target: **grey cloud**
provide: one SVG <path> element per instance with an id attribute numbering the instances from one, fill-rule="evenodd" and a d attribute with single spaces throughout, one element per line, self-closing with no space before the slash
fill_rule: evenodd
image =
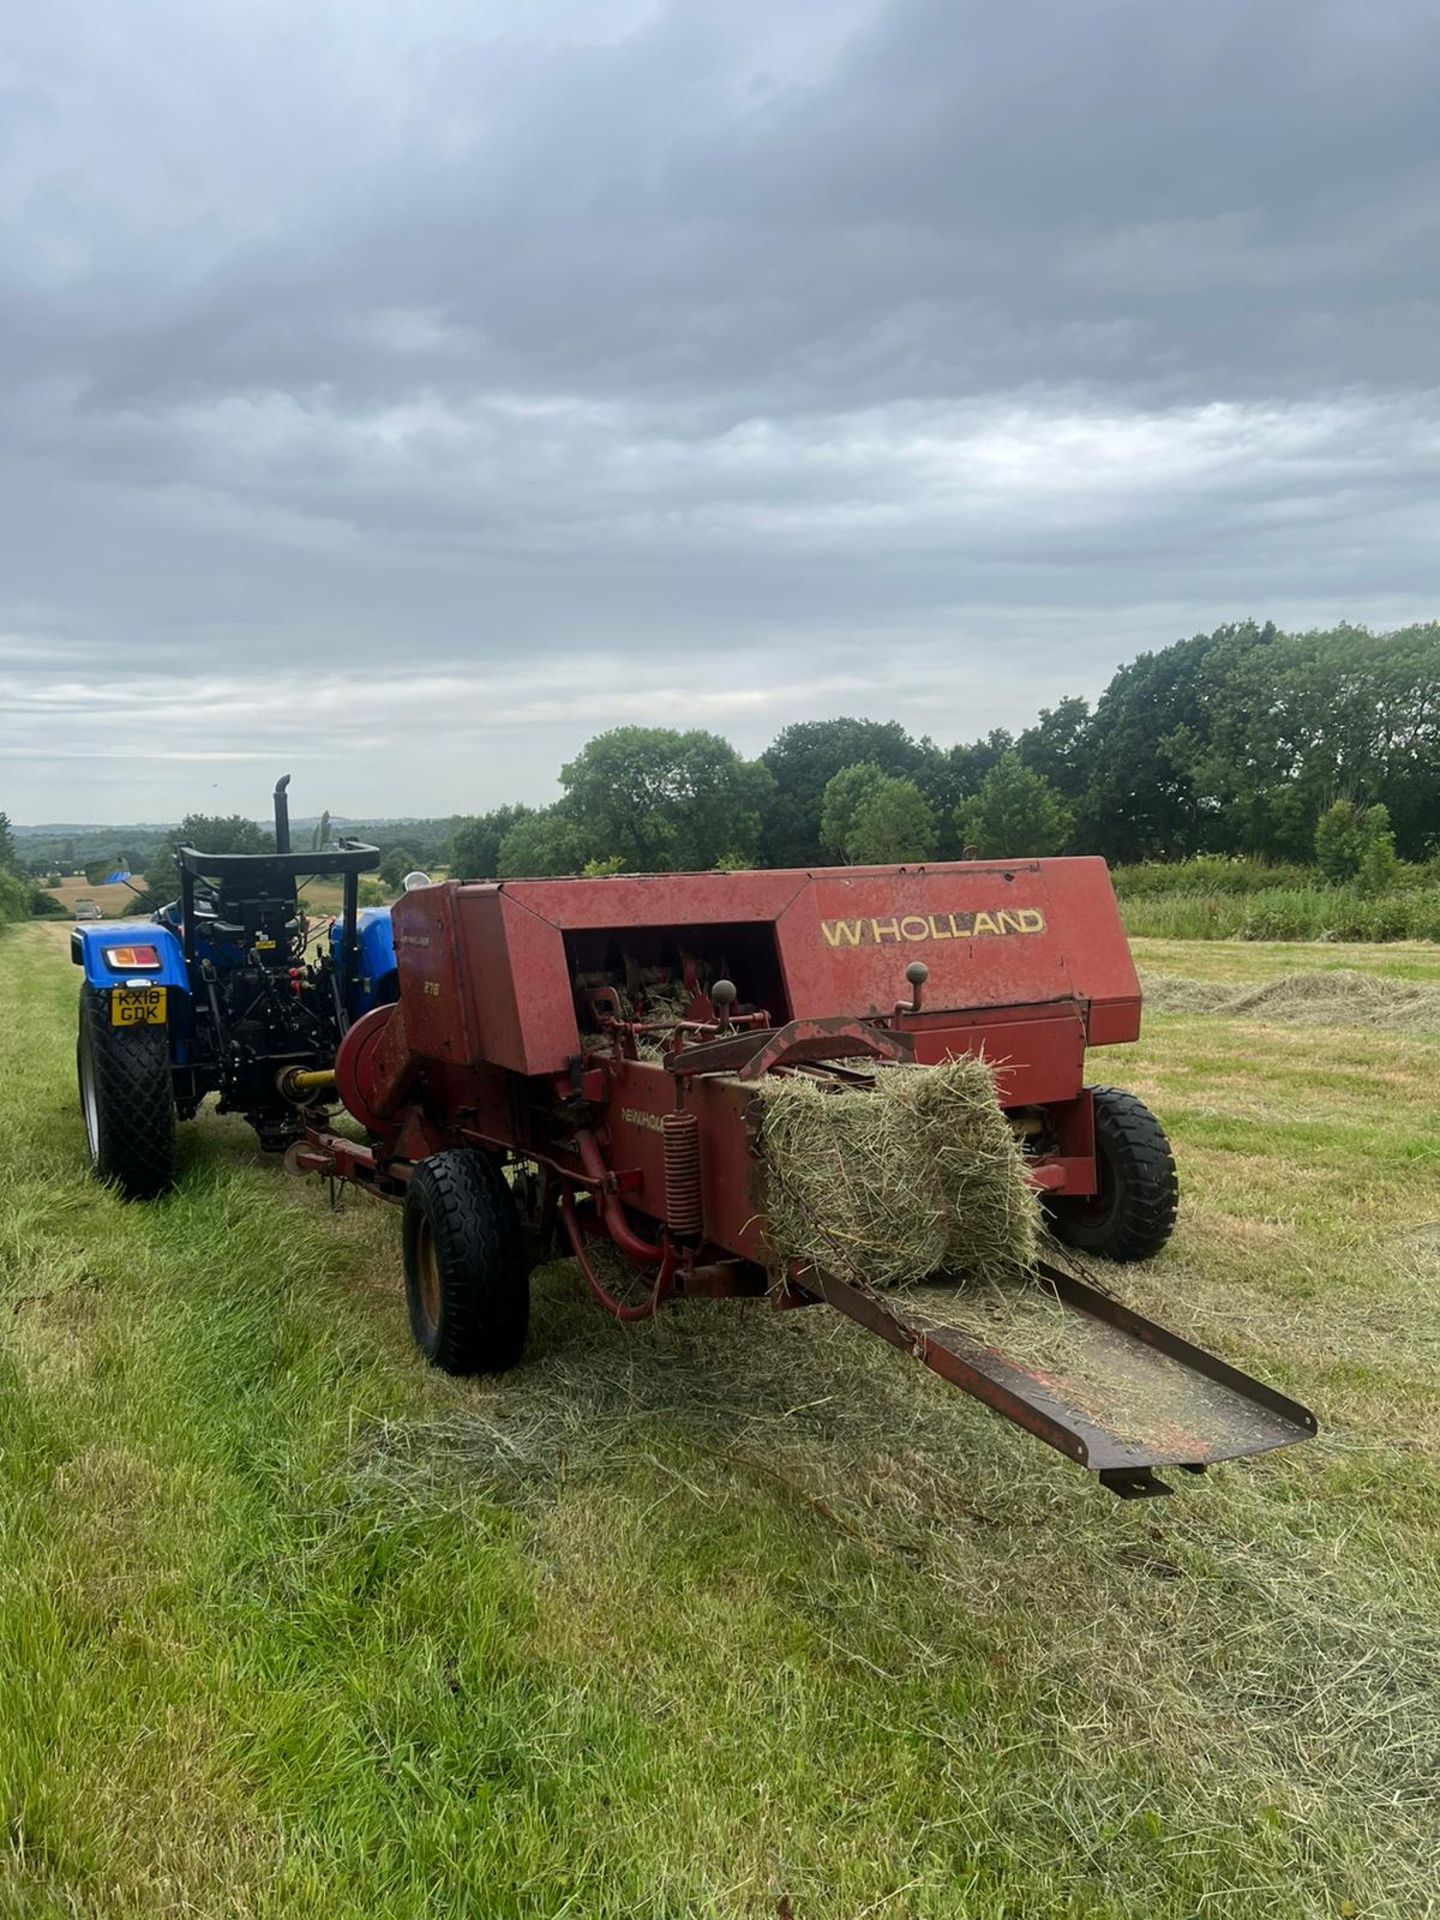
<path id="1" fill-rule="evenodd" d="M 345 806 L 466 805 L 545 789 L 552 765 L 602 718 L 703 710 L 748 744 L 830 700 L 902 715 L 951 738 L 1100 683 L 1126 652 L 1244 612 L 1323 622 L 1432 614 L 1440 426 L 1437 133 L 1440 14 L 1411 0 L 1181 6 L 957 0 L 496 4 L 156 7 L 122 17 L 96 0 L 68 0 L 18 17 L 0 123 L 0 649 L 18 696 L 0 723 L 9 811 L 55 816 L 86 779 L 115 791 L 114 762 L 188 751 L 187 720 L 223 755 L 294 751 L 322 680 L 328 739 L 359 755 L 390 738 L 389 791 Z M 445 706 L 452 770 L 426 744 L 434 705 L 400 701 L 392 731 L 375 735 L 370 679 Z M 188 761 L 159 776 L 149 811 L 185 804 Z M 226 804 L 243 804 L 250 773 L 216 759 Z M 359 781 L 339 748 L 317 747 L 331 778 Z M 247 675 L 280 696 L 284 714 L 244 699 Z M 93 752 L 46 753 L 59 726 Z"/>

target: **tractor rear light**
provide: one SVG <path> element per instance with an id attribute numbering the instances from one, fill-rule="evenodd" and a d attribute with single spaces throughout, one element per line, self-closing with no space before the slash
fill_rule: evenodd
<path id="1" fill-rule="evenodd" d="M 109 946 L 104 950 L 107 964 L 117 972 L 128 972 L 136 970 L 158 968 L 160 964 L 160 954 L 154 945 Z"/>

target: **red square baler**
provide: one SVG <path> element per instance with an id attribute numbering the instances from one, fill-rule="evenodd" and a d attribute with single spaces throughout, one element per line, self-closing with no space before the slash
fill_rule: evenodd
<path id="1" fill-rule="evenodd" d="M 1066 1351 L 1084 1351 L 1073 1378 L 963 1328 L 965 1291 L 938 1283 L 886 1293 L 778 1262 L 768 1240 L 763 1173 L 754 1149 L 754 1087 L 761 1075 L 804 1073 L 836 1086 L 863 1087 L 901 1062 L 930 1066 L 965 1052 L 984 1055 L 1058 1239 L 1122 1262 L 1158 1254 L 1174 1225 L 1178 1189 L 1170 1149 L 1158 1122 L 1133 1095 L 1085 1084 L 1086 1050 L 1139 1036 L 1141 993 L 1104 861 L 1084 858 L 803 871 L 727 872 L 433 885 L 403 895 L 393 911 L 399 997 L 351 1026 L 336 1058 L 336 1088 L 369 1144 L 338 1137 L 314 1114 L 299 1164 L 404 1202 L 406 1279 L 413 1330 L 426 1356 L 453 1371 L 500 1371 L 519 1360 L 527 1331 L 529 1254 L 562 1236 L 603 1306 L 630 1320 L 686 1294 L 768 1295 L 780 1308 L 827 1301 L 1131 1494 L 1163 1492 L 1154 1465 L 1193 1467 L 1286 1444 L 1315 1430 L 1307 1410 L 1131 1312 L 1069 1264 L 1043 1264 L 1031 1278 L 1077 1319 Z M 644 1278 L 638 1295 L 600 1277 L 591 1249 L 605 1240 Z"/>

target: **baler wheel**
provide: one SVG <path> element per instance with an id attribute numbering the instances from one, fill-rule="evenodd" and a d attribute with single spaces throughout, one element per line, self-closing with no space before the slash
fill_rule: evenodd
<path id="1" fill-rule="evenodd" d="M 153 1199 L 171 1190 L 175 1179 L 175 1109 L 168 1026 L 156 1024 L 130 1028 L 111 1025 L 109 993 L 86 986 L 80 990 L 77 1077 L 92 1169 L 99 1180 L 114 1187 L 126 1200 Z"/>
<path id="2" fill-rule="evenodd" d="M 529 1267 L 518 1206 L 496 1158 L 480 1151 L 447 1150 L 423 1160 L 410 1178 L 404 1206 L 403 1243 L 407 1303 L 414 1340 L 428 1361 L 447 1372 L 459 1375 L 504 1372 L 517 1364 L 523 1353 L 529 1320 Z"/>
<path id="3" fill-rule="evenodd" d="M 1098 1185 L 1094 1197 L 1058 1197 L 1048 1203 L 1052 1228 L 1058 1238 L 1075 1248 L 1120 1262 L 1142 1261 L 1158 1253 L 1167 1243 L 1175 1225 L 1179 1193 L 1178 1177 L 1169 1141 L 1154 1114 L 1134 1095 L 1118 1088 L 1092 1088 Z"/>

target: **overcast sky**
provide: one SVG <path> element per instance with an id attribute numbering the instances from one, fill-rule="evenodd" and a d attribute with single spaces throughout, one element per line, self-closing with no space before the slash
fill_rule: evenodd
<path id="1" fill-rule="evenodd" d="M 7 9 L 0 53 L 0 804 L 18 821 L 174 818 L 187 809 L 264 812 L 275 775 L 292 770 L 297 812 L 432 813 L 552 797 L 557 766 L 593 731 L 627 721 L 711 726 L 755 752 L 786 722 L 844 712 L 897 718 L 946 742 L 1026 720 L 1067 692 L 1096 693 L 1122 658 L 1234 617 L 1385 626 L 1440 614 L 1440 11 L 1431 0 L 1204 0 L 513 0 L 52 0 Z"/>

